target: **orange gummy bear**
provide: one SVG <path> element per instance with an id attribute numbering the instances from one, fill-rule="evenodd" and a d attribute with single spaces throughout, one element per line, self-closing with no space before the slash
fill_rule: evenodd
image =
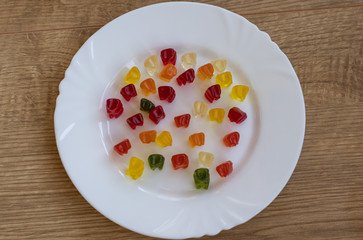
<path id="1" fill-rule="evenodd" d="M 203 132 L 199 132 L 201 133 L 196 133 L 189 136 L 189 143 L 193 149 L 196 146 L 200 146 L 204 145 L 205 141 L 205 136 Z"/>
<path id="2" fill-rule="evenodd" d="M 155 142 L 156 136 L 157 135 L 157 131 L 153 130 L 149 130 L 151 131 L 145 131 L 140 133 L 139 136 L 140 139 L 142 143 L 146 143 L 146 144 L 148 143 Z"/>
<path id="3" fill-rule="evenodd" d="M 170 82 L 170 81 L 173 77 L 177 75 L 177 71 L 176 67 L 172 64 L 167 64 L 162 70 L 159 74 L 159 78 L 164 81 Z"/>
<path id="4" fill-rule="evenodd" d="M 212 64 L 210 63 L 204 65 L 200 67 L 199 67 L 197 72 L 198 76 L 201 80 L 208 80 L 212 78 L 213 77 L 214 69 Z"/>
<path id="5" fill-rule="evenodd" d="M 140 83 L 140 85 L 141 91 L 142 91 L 144 95 L 148 96 L 152 93 L 156 93 L 156 88 L 154 80 L 151 78 L 149 78 L 145 80 Z"/>

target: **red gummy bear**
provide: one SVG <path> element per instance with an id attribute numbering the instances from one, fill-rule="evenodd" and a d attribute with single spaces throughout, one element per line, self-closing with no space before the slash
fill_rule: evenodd
<path id="1" fill-rule="evenodd" d="M 221 93 L 221 89 L 219 84 L 215 84 L 217 85 L 213 85 L 206 90 L 205 95 L 206 99 L 210 102 L 212 103 L 214 100 L 218 100 L 220 97 Z"/>
<path id="2" fill-rule="evenodd" d="M 126 139 L 114 146 L 114 150 L 121 155 L 127 154 L 129 149 L 131 148 L 130 140 Z"/>
<path id="3" fill-rule="evenodd" d="M 123 112 L 124 111 L 123 106 L 121 100 L 114 98 L 109 98 L 111 99 L 107 99 L 106 106 L 107 112 L 108 114 L 110 119 L 114 118 L 118 118 Z"/>
<path id="4" fill-rule="evenodd" d="M 150 120 L 151 120 L 156 124 L 158 124 L 160 121 L 161 120 L 165 118 L 165 114 L 163 109 L 162 106 L 159 105 L 154 108 L 149 112 L 149 116 Z"/>
<path id="5" fill-rule="evenodd" d="M 161 58 L 164 66 L 170 63 L 171 64 L 175 65 L 176 61 L 177 55 L 175 50 L 171 48 L 167 48 L 169 49 L 165 49 L 161 51 Z"/>
<path id="6" fill-rule="evenodd" d="M 135 129 L 137 125 L 138 126 L 143 126 L 143 121 L 144 123 L 143 117 L 141 113 L 137 113 L 139 114 L 136 114 L 127 119 L 127 122 L 132 129 Z"/>
<path id="7" fill-rule="evenodd" d="M 229 110 L 228 117 L 229 118 L 231 122 L 236 122 L 238 124 L 242 123 L 243 121 L 247 119 L 247 114 L 238 108 L 236 107 L 234 107 Z"/>
<path id="8" fill-rule="evenodd" d="M 175 99 L 176 93 L 175 95 L 175 91 L 172 87 L 168 86 L 161 86 L 158 88 L 158 92 L 160 100 L 167 100 L 170 104 Z"/>
<path id="9" fill-rule="evenodd" d="M 186 129 L 189 125 L 190 119 L 191 119 L 191 115 L 189 114 L 185 114 L 178 116 L 174 117 L 174 119 L 175 123 L 178 128 L 181 127 L 185 127 Z"/>
<path id="10" fill-rule="evenodd" d="M 130 101 L 131 98 L 137 96 L 137 92 L 135 86 L 133 84 L 130 84 L 126 85 L 126 86 L 122 88 L 120 92 L 123 97 L 124 97 L 126 101 Z"/>
<path id="11" fill-rule="evenodd" d="M 219 175 L 223 178 L 231 174 L 233 170 L 233 165 L 231 161 L 227 161 L 217 166 L 216 169 Z"/>
<path id="12" fill-rule="evenodd" d="M 223 138 L 223 141 L 226 147 L 233 147 L 237 145 L 238 145 L 240 137 L 240 134 L 237 132 L 233 132 L 228 134 Z"/>
<path id="13" fill-rule="evenodd" d="M 173 168 L 176 170 L 182 168 L 187 168 L 189 164 L 189 160 L 187 155 L 185 154 L 176 154 L 178 155 L 173 155 L 171 160 L 173 165 Z"/>
<path id="14" fill-rule="evenodd" d="M 195 77 L 195 73 L 194 69 L 191 68 L 191 69 L 186 70 L 186 71 L 177 77 L 177 79 L 176 79 L 179 86 L 186 85 L 187 82 L 192 83 L 194 81 Z"/>

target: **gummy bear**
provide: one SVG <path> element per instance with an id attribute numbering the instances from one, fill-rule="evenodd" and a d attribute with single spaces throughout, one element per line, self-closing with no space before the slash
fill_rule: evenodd
<path id="1" fill-rule="evenodd" d="M 224 135 L 223 141 L 226 147 L 233 147 L 237 145 L 238 145 L 240 137 L 240 134 L 237 132 L 234 132 L 230 133 L 225 136 Z"/>
<path id="2" fill-rule="evenodd" d="M 224 88 L 226 87 L 229 87 L 232 83 L 232 76 L 231 72 L 227 71 L 228 72 L 221 73 L 216 76 L 216 83 L 220 85 L 222 90 Z"/>
<path id="3" fill-rule="evenodd" d="M 132 67 L 126 75 L 124 79 L 125 82 L 129 84 L 135 84 L 138 80 L 139 82 L 139 80 L 141 76 L 139 69 L 135 66 L 133 67 Z"/>
<path id="4" fill-rule="evenodd" d="M 124 140 L 119 143 L 115 145 L 113 149 L 119 154 L 122 155 L 127 154 L 129 149 L 131 148 L 131 144 L 129 140 L 127 139 Z"/>
<path id="5" fill-rule="evenodd" d="M 155 105 L 150 101 L 148 99 L 142 98 L 140 102 L 140 110 L 145 111 L 149 113 L 154 107 L 155 109 Z"/>
<path id="6" fill-rule="evenodd" d="M 187 155 L 185 154 L 176 154 L 178 155 L 173 155 L 171 160 L 173 165 L 174 170 L 176 170 L 182 168 L 184 169 L 188 167 L 189 163 L 189 160 Z"/>
<path id="7" fill-rule="evenodd" d="M 175 95 L 175 91 L 172 87 L 168 86 L 161 86 L 158 88 L 158 92 L 160 100 L 167 100 L 170 104 L 175 99 L 176 93 Z"/>
<path id="8" fill-rule="evenodd" d="M 122 88 L 120 92 L 123 97 L 124 97 L 126 101 L 130 101 L 131 98 L 137 96 L 137 92 L 135 87 L 134 84 L 130 84 L 126 85 L 126 86 Z"/>
<path id="9" fill-rule="evenodd" d="M 135 129 L 137 125 L 138 126 L 143 126 L 143 121 L 144 123 L 143 117 L 141 113 L 137 113 L 139 114 L 136 114 L 127 119 L 127 122 L 132 129 Z"/>
<path id="10" fill-rule="evenodd" d="M 228 117 L 232 123 L 233 122 L 234 122 L 238 124 L 242 123 L 243 121 L 247 119 L 247 114 L 238 108 L 237 107 L 233 107 L 229 110 Z"/>
<path id="11" fill-rule="evenodd" d="M 195 74 L 194 69 L 193 70 L 192 68 L 187 70 L 176 78 L 177 82 L 179 86 L 186 85 L 187 82 L 191 83 L 193 82 L 195 78 Z"/>
<path id="12" fill-rule="evenodd" d="M 196 64 L 197 60 L 196 57 L 196 53 L 194 52 L 190 53 L 187 53 L 183 55 L 182 54 L 181 61 L 182 67 L 186 70 L 190 68 L 194 68 Z"/>
<path id="13" fill-rule="evenodd" d="M 166 49 L 162 50 L 160 55 L 164 66 L 168 64 L 170 64 L 175 65 L 176 61 L 177 55 L 175 50 L 171 48 Z"/>
<path id="14" fill-rule="evenodd" d="M 172 64 L 167 64 L 162 70 L 159 74 L 159 78 L 164 81 L 168 82 L 174 77 L 177 75 L 177 71 L 176 67 Z"/>
<path id="15" fill-rule="evenodd" d="M 203 152 L 199 152 L 198 157 L 200 166 L 201 165 L 209 168 L 209 166 L 210 168 L 212 164 L 214 160 L 214 158 L 215 158 L 213 154 L 208 152 L 204 152 L 202 151 Z"/>
<path id="16" fill-rule="evenodd" d="M 147 73 L 151 76 L 153 76 L 156 71 L 158 70 L 158 66 L 159 64 L 158 59 L 156 55 L 153 55 L 151 56 L 144 61 L 144 66 L 146 70 Z"/>
<path id="17" fill-rule="evenodd" d="M 136 157 L 131 157 L 129 164 L 129 166 L 126 172 L 126 175 L 130 176 L 133 180 L 135 180 L 142 176 L 144 169 L 144 162 L 140 159 Z"/>
<path id="18" fill-rule="evenodd" d="M 194 104 L 193 113 L 195 117 L 199 116 L 204 117 L 207 113 L 209 107 L 207 103 L 200 101 L 195 101 Z"/>
<path id="19" fill-rule="evenodd" d="M 151 120 L 156 124 L 158 124 L 161 120 L 165 118 L 165 114 L 163 109 L 162 106 L 159 105 L 154 108 L 149 112 L 149 116 L 150 120 Z"/>
<path id="20" fill-rule="evenodd" d="M 149 131 L 145 131 L 140 133 L 139 136 L 140 139 L 142 143 L 146 143 L 147 144 L 153 142 L 155 142 L 156 137 L 157 133 L 155 130 L 151 130 Z"/>
<path id="21" fill-rule="evenodd" d="M 227 161 L 221 164 L 216 167 L 216 170 L 218 173 L 222 178 L 226 177 L 232 173 L 233 169 L 233 163 L 231 161 Z"/>
<path id="22" fill-rule="evenodd" d="M 212 61 L 212 65 L 213 65 L 215 71 L 219 73 L 224 72 L 226 68 L 227 64 L 227 60 L 223 59 L 219 59 L 221 60 Z"/>
<path id="23" fill-rule="evenodd" d="M 237 85 L 233 87 L 231 93 L 231 98 L 234 100 L 240 100 L 242 102 L 244 101 L 249 91 L 249 87 L 247 86 L 241 85 Z"/>
<path id="24" fill-rule="evenodd" d="M 172 146 L 172 138 L 171 134 L 167 131 L 165 131 L 161 132 L 156 138 L 155 141 L 159 146 L 163 147 L 163 148 L 168 146 Z"/>
<path id="25" fill-rule="evenodd" d="M 198 189 L 202 188 L 206 190 L 208 189 L 210 180 L 209 169 L 205 168 L 200 168 L 195 170 L 193 176 L 196 188 Z"/>
<path id="26" fill-rule="evenodd" d="M 182 127 L 186 128 L 190 125 L 189 124 L 191 117 L 191 115 L 189 114 L 185 114 L 178 116 L 174 117 L 174 120 L 177 128 Z"/>
<path id="27" fill-rule="evenodd" d="M 219 123 L 220 124 L 222 123 L 225 115 L 225 110 L 222 108 L 214 108 L 209 111 L 209 120 L 211 121 L 215 121 Z"/>
<path id="28" fill-rule="evenodd" d="M 221 94 L 221 89 L 219 84 L 215 84 L 217 85 L 213 85 L 208 88 L 205 93 L 205 96 L 208 101 L 212 103 L 214 101 L 219 99 Z"/>
<path id="29" fill-rule="evenodd" d="M 193 149 L 196 146 L 200 146 L 204 145 L 205 141 L 205 136 L 203 132 L 199 132 L 201 133 L 196 133 L 189 136 L 189 143 Z"/>
<path id="30" fill-rule="evenodd" d="M 164 162 L 165 160 L 164 156 L 160 154 L 151 154 L 148 158 L 149 165 L 152 170 L 158 169 L 161 170 L 163 169 Z"/>
<path id="31" fill-rule="evenodd" d="M 124 111 L 123 106 L 121 100 L 114 98 L 109 98 L 111 99 L 107 99 L 106 104 L 106 109 L 110 119 L 114 118 L 118 118 L 123 112 Z"/>
<path id="32" fill-rule="evenodd" d="M 145 80 L 140 83 L 140 87 L 143 94 L 147 96 L 148 96 L 152 93 L 156 93 L 156 88 L 154 80 L 151 78 L 149 78 Z"/>
<path id="33" fill-rule="evenodd" d="M 210 63 L 204 65 L 200 67 L 199 67 L 197 72 L 198 76 L 201 80 L 208 80 L 212 78 L 213 77 L 214 69 L 212 64 Z"/>

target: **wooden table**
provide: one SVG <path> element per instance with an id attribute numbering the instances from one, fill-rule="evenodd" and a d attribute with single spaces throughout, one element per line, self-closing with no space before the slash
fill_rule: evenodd
<path id="1" fill-rule="evenodd" d="M 295 171 L 288 184 L 273 203 L 249 222 L 213 237 L 203 237 L 206 239 L 363 239 L 363 0 L 295 0 L 283 1 L 265 0 L 257 2 L 252 0 L 236 1 L 213 0 L 204 2 L 220 6 L 244 16 L 262 30 L 267 32 L 289 58 L 299 77 L 306 102 L 306 133 L 302 153 Z M 128 1 L 116 0 L 103 2 L 96 0 L 83 1 L 61 0 L 57 1 L 43 0 L 1 0 L 0 7 L 0 203 L 0 239 L 150 239 L 119 226 L 107 219 L 90 206 L 77 191 L 66 174 L 58 154 L 54 136 L 53 115 L 59 84 L 72 57 L 85 41 L 102 26 L 111 20 L 129 11 L 158 1 Z"/>

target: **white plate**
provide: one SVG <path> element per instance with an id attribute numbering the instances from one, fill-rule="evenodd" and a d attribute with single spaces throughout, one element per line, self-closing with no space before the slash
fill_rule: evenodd
<path id="1" fill-rule="evenodd" d="M 221 8 L 204 4 L 178 2 L 153 5 L 132 11 L 110 22 L 89 38 L 75 55 L 60 85 L 55 114 L 55 129 L 58 148 L 64 166 L 73 183 L 88 202 L 106 217 L 122 226 L 145 235 L 163 238 L 184 238 L 218 234 L 221 230 L 229 229 L 250 219 L 270 204 L 284 187 L 296 166 L 302 146 L 305 128 L 305 113 L 303 97 L 298 79 L 288 59 L 266 33 L 259 31 L 257 27 L 238 15 Z M 198 67 L 212 60 L 223 58 L 228 59 L 228 69 L 232 72 L 235 84 L 244 84 L 250 86 L 250 92 L 245 102 L 239 104 L 228 97 L 231 87 L 223 89 L 222 100 L 213 103 L 210 107 L 223 107 L 227 109 L 236 104 L 248 114 L 248 118 L 242 125 L 235 125 L 226 120 L 220 126 L 205 119 L 192 119 L 189 129 L 177 129 L 173 127 L 172 116 L 191 111 L 191 104 L 196 99 L 203 99 L 202 91 L 216 80 L 204 82 L 198 79 L 190 86 L 178 87 L 173 80 L 170 84 L 157 81 L 157 85 L 170 85 L 175 87 L 178 95 L 172 104 L 163 103 L 168 118 L 155 127 L 156 130 L 170 130 L 174 138 L 173 147 L 162 149 L 155 144 L 141 145 L 137 140 L 138 133 L 154 127 L 145 116 L 145 125 L 132 131 L 125 124 L 125 119 L 138 112 L 138 102 L 142 94 L 128 103 L 119 95 L 120 87 L 124 85 L 122 79 L 127 69 L 135 65 L 142 70 L 142 79 L 147 78 L 142 62 L 153 53 L 159 55 L 160 49 L 172 47 L 178 52 L 177 67 L 181 74 L 180 59 L 182 53 L 194 51 L 198 53 Z M 124 174 L 130 157 L 137 156 L 144 160 L 149 154 L 158 152 L 165 154 L 166 162 L 162 171 L 153 172 L 146 165 L 144 175 L 135 182 Z M 192 175 L 196 166 L 197 153 L 202 150 L 214 152 L 216 159 L 211 169 L 211 185 L 207 191 L 194 189 Z M 119 119 L 108 121 L 105 111 L 105 99 L 118 96 L 124 103 L 125 111 Z M 170 155 L 183 152 L 188 153 L 191 162 L 189 169 L 174 171 L 171 166 Z M 228 150 L 221 141 L 221 136 L 235 129 L 242 134 L 239 146 Z M 204 130 L 206 134 L 206 146 L 194 149 L 187 146 L 187 135 Z M 233 161 L 235 169 L 231 176 L 223 180 L 215 173 L 215 166 L 226 160 Z M 122 157 L 112 151 L 112 146 L 125 138 L 129 138 L 133 146 L 129 154 Z M 161 103 L 154 94 L 150 99 L 157 104 Z"/>

